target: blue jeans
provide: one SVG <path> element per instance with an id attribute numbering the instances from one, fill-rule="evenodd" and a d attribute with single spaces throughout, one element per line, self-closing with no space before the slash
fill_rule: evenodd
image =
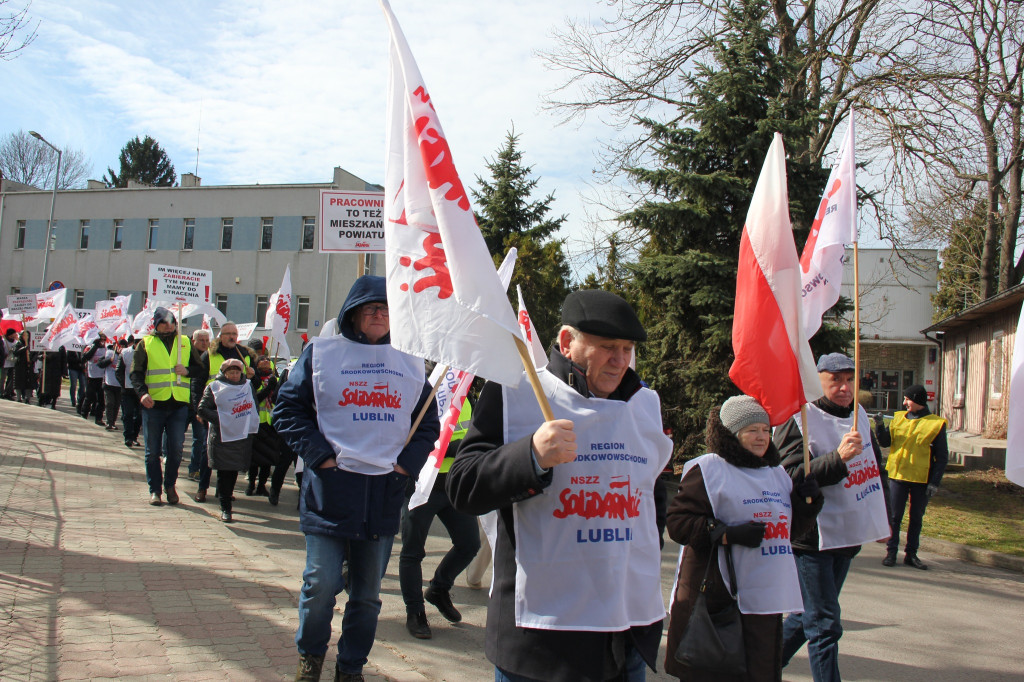
<path id="1" fill-rule="evenodd" d="M 183 404 L 172 407 L 142 408 L 142 419 L 145 442 L 145 460 L 147 481 L 150 492 L 160 494 L 163 488 L 169 490 L 175 486 L 181 459 L 185 431 L 187 426 L 188 406 Z M 160 455 L 165 457 L 164 471 L 161 472 Z"/>
<path id="2" fill-rule="evenodd" d="M 299 626 L 295 640 L 299 653 L 316 656 L 326 655 L 331 636 L 331 622 L 337 595 L 345 588 L 341 565 L 347 558 L 349 570 L 349 596 L 344 611 L 338 647 L 337 669 L 346 674 L 361 673 L 374 641 L 381 604 L 379 596 L 382 576 L 386 569 L 393 542 L 393 536 L 382 537 L 377 540 L 357 540 L 310 534 L 305 534 L 307 557 L 299 603 Z"/>
<path id="3" fill-rule="evenodd" d="M 887 553 L 894 555 L 898 552 L 900 529 L 908 500 L 910 504 L 905 551 L 907 555 L 916 556 L 918 549 L 925 511 L 928 503 L 927 488 L 927 483 L 915 483 L 890 479 L 889 484 L 891 507 L 891 514 L 890 521 L 891 535 L 887 545 Z"/>
<path id="4" fill-rule="evenodd" d="M 81 370 L 68 369 L 69 385 L 69 397 L 73 406 L 77 406 L 83 400 L 85 391 L 85 376 Z"/>
<path id="5" fill-rule="evenodd" d="M 631 645 L 627 643 L 627 652 L 624 671 L 625 675 L 623 682 L 645 682 L 647 666 L 637 649 Z M 495 682 L 542 682 L 542 681 L 508 672 L 496 667 L 495 668 Z M 618 680 L 622 678 L 614 678 Z"/>
<path id="6" fill-rule="evenodd" d="M 782 665 L 786 666 L 803 644 L 807 642 L 812 676 L 815 682 L 839 682 L 841 678 L 838 665 L 838 643 L 843 633 L 839 597 L 853 558 L 829 552 L 810 552 L 794 551 L 804 608 L 804 614 L 790 614 L 783 624 L 783 642 Z"/>
<path id="7" fill-rule="evenodd" d="M 422 585 L 422 562 L 425 556 L 425 544 L 432 521 L 436 515 L 446 528 L 452 541 L 452 546 L 441 560 L 434 573 L 430 586 L 446 592 L 451 590 L 457 577 L 473 560 L 480 548 L 480 540 L 476 517 L 457 511 L 452 505 L 445 490 L 446 473 L 438 475 L 427 501 L 419 507 L 404 510 L 401 529 L 402 547 L 399 559 L 399 576 L 402 593 L 406 606 L 414 612 L 424 609 Z"/>

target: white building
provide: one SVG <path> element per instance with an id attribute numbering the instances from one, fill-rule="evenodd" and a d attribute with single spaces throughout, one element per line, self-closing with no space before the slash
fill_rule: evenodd
<path id="1" fill-rule="evenodd" d="M 133 293 L 132 313 L 141 309 L 150 262 L 213 271 L 214 303 L 229 319 L 240 323 L 257 321 L 262 328 L 268 297 L 280 287 L 286 265 L 290 266 L 293 295 L 293 328 L 288 335 L 292 354 L 298 354 L 302 332 L 316 337 L 325 321 L 335 317 L 357 273 L 361 256 L 350 254 L 323 254 L 318 251 L 318 214 L 321 189 L 377 191 L 381 189 L 339 168 L 335 168 L 333 181 L 321 184 L 201 186 L 198 176 L 183 174 L 180 187 L 160 188 L 135 184 L 123 189 L 110 189 L 93 180 L 87 189 L 58 191 L 55 203 L 55 222 L 47 268 L 47 286 L 62 282 L 74 307 L 88 308 L 115 295 Z M 4 181 L 0 188 L 0 294 L 36 292 L 40 290 L 45 236 L 53 192 Z M 367 272 L 377 275 L 377 257 L 366 257 Z M 197 328 L 201 318 L 186 321 Z"/>
<path id="2" fill-rule="evenodd" d="M 934 400 L 938 377 L 938 347 L 920 332 L 932 324 L 932 296 L 937 290 L 938 258 L 935 249 L 892 250 L 888 249 L 859 249 L 860 316 L 861 326 L 861 387 L 872 391 L 874 401 L 869 410 L 890 413 L 902 409 L 903 391 L 909 385 L 922 384 L 929 393 L 929 399 Z M 852 300 L 854 281 L 852 248 L 847 250 L 841 294 Z"/>

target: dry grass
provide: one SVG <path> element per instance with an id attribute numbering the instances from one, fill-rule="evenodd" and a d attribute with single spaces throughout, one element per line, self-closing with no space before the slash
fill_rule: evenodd
<path id="1" fill-rule="evenodd" d="M 992 468 L 986 471 L 972 471 L 945 474 L 939 493 L 929 502 L 923 525 L 923 535 L 1017 556 L 1024 556 L 1024 489 L 1006 479 L 1002 470 Z"/>

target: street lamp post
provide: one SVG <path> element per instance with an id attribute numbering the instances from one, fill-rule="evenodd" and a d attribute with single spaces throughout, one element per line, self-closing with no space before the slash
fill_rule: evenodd
<path id="1" fill-rule="evenodd" d="M 48 261 L 48 255 L 50 248 L 50 242 L 54 219 L 55 202 L 57 193 L 62 155 L 62 151 L 50 143 L 41 135 L 35 131 L 28 131 L 31 135 L 45 144 L 55 151 L 58 155 L 51 204 L 50 215 L 46 233 L 46 238 L 44 244 L 44 248 L 42 272 L 40 292 L 46 291 L 46 281 Z"/>

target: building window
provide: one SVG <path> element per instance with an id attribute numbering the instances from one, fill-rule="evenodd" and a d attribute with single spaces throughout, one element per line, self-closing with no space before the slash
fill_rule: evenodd
<path id="1" fill-rule="evenodd" d="M 273 217 L 262 217 L 261 240 L 261 250 L 272 250 L 273 232 Z"/>
<path id="2" fill-rule="evenodd" d="M 223 314 L 227 317 L 227 295 L 223 294 L 216 294 L 215 304 L 216 308 Z"/>
<path id="3" fill-rule="evenodd" d="M 297 296 L 297 320 L 295 328 L 298 331 L 304 331 L 308 329 L 308 324 L 310 301 L 309 296 Z"/>
<path id="4" fill-rule="evenodd" d="M 113 222 L 113 250 L 121 250 L 123 246 L 124 227 L 122 219 L 115 219 Z"/>
<path id="5" fill-rule="evenodd" d="M 231 250 L 232 246 L 233 218 L 223 218 L 222 221 L 221 246 L 221 250 Z"/>
<path id="6" fill-rule="evenodd" d="M 88 247 L 90 220 L 80 220 L 80 244 L 79 249 L 87 251 Z"/>
<path id="7" fill-rule="evenodd" d="M 994 331 L 990 345 L 989 364 L 989 379 L 990 393 L 992 397 L 999 397 L 1002 395 L 1004 386 L 1004 364 L 1005 360 L 1004 345 L 1004 333 L 1002 330 Z"/>
<path id="8" fill-rule="evenodd" d="M 24 249 L 25 245 L 26 231 L 26 221 L 22 220 L 18 220 L 16 226 L 16 249 Z"/>
<path id="9" fill-rule="evenodd" d="M 148 239 L 147 246 L 148 250 L 156 250 L 157 246 L 157 242 L 159 222 L 158 219 L 150 219 L 148 226 Z"/>
<path id="10" fill-rule="evenodd" d="M 955 349 L 955 370 L 954 381 L 955 385 L 954 394 L 954 398 L 962 400 L 965 396 L 967 384 L 967 348 L 966 344 L 958 344 Z"/>
<path id="11" fill-rule="evenodd" d="M 307 251 L 314 250 L 315 246 L 316 227 L 315 216 L 303 216 L 302 237 L 302 241 L 301 250 Z"/>
<path id="12" fill-rule="evenodd" d="M 184 221 L 184 233 L 182 250 L 189 251 L 193 250 L 194 246 L 195 218 L 186 218 Z"/>
<path id="13" fill-rule="evenodd" d="M 11 295 L 16 295 L 21 293 L 21 291 L 20 287 L 11 287 L 10 292 Z"/>
<path id="14" fill-rule="evenodd" d="M 262 327 L 266 317 L 269 301 L 269 295 L 257 295 L 256 300 L 256 312 L 255 319 L 257 326 Z"/>
<path id="15" fill-rule="evenodd" d="M 84 308 L 84 290 L 76 289 L 74 292 L 74 302 L 73 307 L 78 309 Z"/>
<path id="16" fill-rule="evenodd" d="M 108 290 L 107 296 L 107 300 L 112 300 L 114 299 L 119 295 L 117 290 Z"/>

